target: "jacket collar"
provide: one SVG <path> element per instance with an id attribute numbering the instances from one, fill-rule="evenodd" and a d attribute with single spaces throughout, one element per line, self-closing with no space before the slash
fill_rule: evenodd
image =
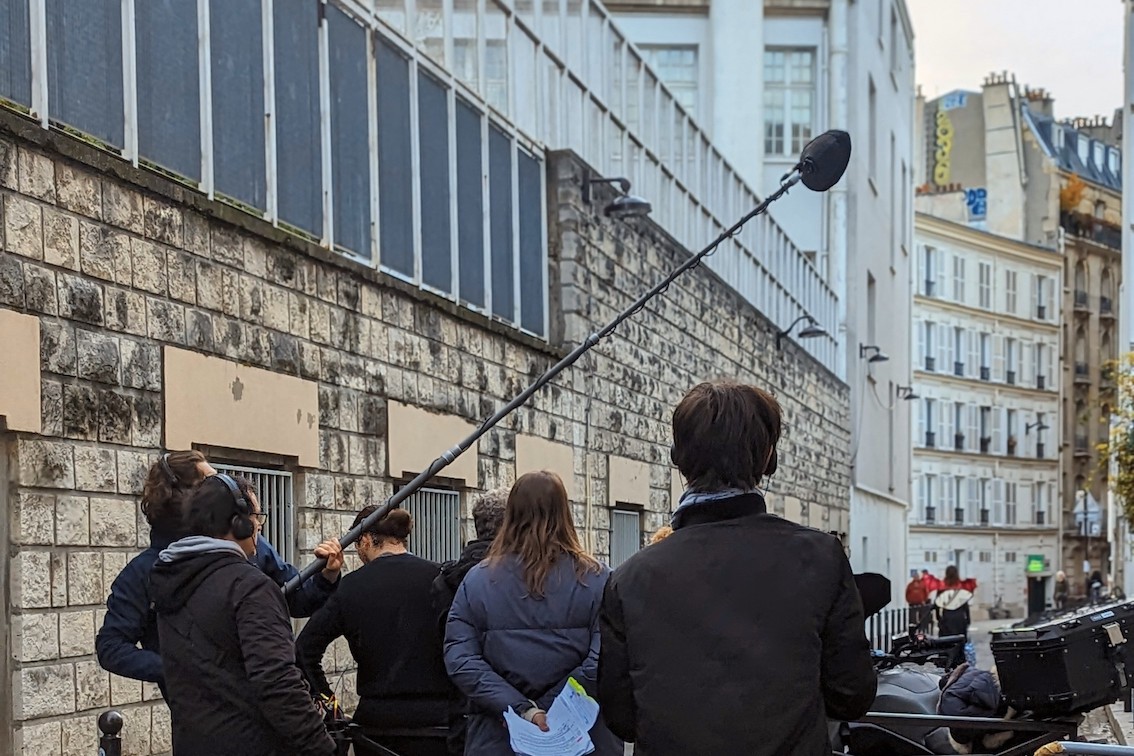
<path id="1" fill-rule="evenodd" d="M 747 493 L 718 501 L 701 503 L 694 507 L 689 507 L 675 514 L 673 526 L 675 530 L 690 526 L 741 518 L 753 515 L 767 513 L 766 501 L 759 493 Z"/>
<path id="2" fill-rule="evenodd" d="M 156 529 L 151 529 L 150 534 L 150 548 L 159 552 L 169 547 L 175 541 L 180 537 L 174 534 L 160 531 Z"/>

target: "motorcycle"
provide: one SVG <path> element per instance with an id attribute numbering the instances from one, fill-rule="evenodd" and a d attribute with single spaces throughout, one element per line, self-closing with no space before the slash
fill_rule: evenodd
<path id="1" fill-rule="evenodd" d="M 950 737 L 950 728 L 989 733 L 1010 733 L 993 753 L 997 756 L 1030 756 L 1042 745 L 1063 739 L 1075 740 L 1082 717 L 1052 719 L 955 717 L 937 714 L 944 678 L 963 658 L 967 638 L 963 635 L 934 637 L 927 634 L 923 625 L 910 625 L 907 633 L 892 636 L 890 651 L 873 651 L 874 666 L 878 679 L 878 691 L 870 713 L 856 722 L 828 722 L 833 753 L 854 756 L 930 756 L 959 753 Z M 888 581 L 877 575 L 855 575 L 868 617 L 880 611 L 889 602 Z"/>

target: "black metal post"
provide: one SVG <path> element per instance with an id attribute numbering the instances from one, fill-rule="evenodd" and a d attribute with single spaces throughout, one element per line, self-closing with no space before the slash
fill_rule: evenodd
<path id="1" fill-rule="evenodd" d="M 363 533 L 414 493 L 478 441 L 488 431 L 525 402 L 536 392 L 573 364 L 625 321 L 640 311 L 656 296 L 666 291 L 675 280 L 688 271 L 696 267 L 723 242 L 733 237 L 748 221 L 764 212 L 770 204 L 784 195 L 803 176 L 796 170 L 788 176 L 777 190 L 697 254 L 688 259 L 614 318 L 611 322 L 592 334 L 565 357 L 546 371 L 523 391 L 493 415 L 483 421 L 474 432 L 437 458 L 430 465 L 356 526 L 343 535 L 338 541 L 344 548 L 357 540 Z M 283 586 L 285 593 L 292 593 L 305 581 L 325 566 L 327 560 L 320 558 L 309 564 Z"/>
<path id="2" fill-rule="evenodd" d="M 112 709 L 105 712 L 99 717 L 97 725 L 100 732 L 99 747 L 99 756 L 122 756 L 122 743 L 119 734 L 124 724 L 124 718 L 120 712 Z"/>

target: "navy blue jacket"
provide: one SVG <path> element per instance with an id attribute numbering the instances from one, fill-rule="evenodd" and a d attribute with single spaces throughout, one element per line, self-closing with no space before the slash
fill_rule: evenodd
<path id="1" fill-rule="evenodd" d="M 96 650 L 99 663 L 104 669 L 120 676 L 159 684 L 164 695 L 164 679 L 159 648 L 156 616 L 153 610 L 150 583 L 150 574 L 160 552 L 176 540 L 151 532 L 151 546 L 130 561 L 114 581 L 107 602 L 107 613 L 96 639 Z M 286 598 L 291 617 L 308 617 L 323 605 L 337 587 L 317 573 Z M 281 586 L 298 573 L 297 569 L 283 560 L 278 553 L 263 537 L 258 536 L 255 556 L 250 560 L 263 572 Z"/>
<path id="2" fill-rule="evenodd" d="M 503 724 L 503 711 L 532 700 L 546 711 L 571 676 L 593 696 L 597 694 L 597 672 L 600 646 L 599 610 L 609 569 L 577 579 L 573 559 L 561 557 L 547 576 L 543 599 L 531 598 L 517 557 L 508 556 L 497 565 L 479 564 L 470 570 L 458 589 L 447 622 L 444 656 L 446 667 L 453 682 L 470 701 L 465 756 L 493 756 L 511 752 L 507 731 Z M 590 732 L 597 756 L 622 756 L 624 745 L 611 734 L 600 717 Z"/>

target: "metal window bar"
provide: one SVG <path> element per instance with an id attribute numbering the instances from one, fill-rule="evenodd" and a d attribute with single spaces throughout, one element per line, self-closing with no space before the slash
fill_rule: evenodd
<path id="1" fill-rule="evenodd" d="M 610 567 L 615 568 L 623 563 L 641 548 L 642 533 L 641 522 L 641 514 L 637 511 L 616 509 L 611 511 Z"/>
<path id="2" fill-rule="evenodd" d="M 267 513 L 267 519 L 263 527 L 263 535 L 287 563 L 294 563 L 297 551 L 296 524 L 293 477 L 292 472 L 233 465 L 224 465 L 214 464 L 215 469 L 220 473 L 247 478 L 255 485 L 262 512 Z"/>
<path id="3" fill-rule="evenodd" d="M 413 517 L 413 527 L 411 531 L 409 549 L 416 556 L 438 563 L 459 558 L 463 546 L 461 523 L 461 504 L 459 492 L 432 488 L 423 488 L 403 502 L 403 508 Z"/>

